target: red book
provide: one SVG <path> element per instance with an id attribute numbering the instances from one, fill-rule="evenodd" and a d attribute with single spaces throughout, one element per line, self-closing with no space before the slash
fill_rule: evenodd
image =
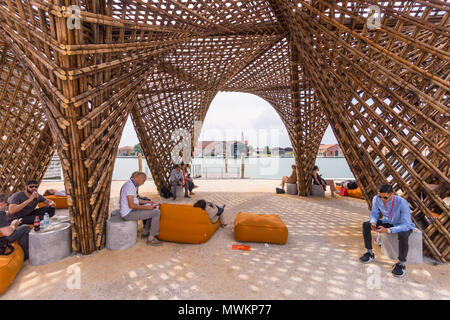
<path id="1" fill-rule="evenodd" d="M 232 245 L 232 250 L 236 250 L 251 251 L 251 247 L 247 245 Z"/>

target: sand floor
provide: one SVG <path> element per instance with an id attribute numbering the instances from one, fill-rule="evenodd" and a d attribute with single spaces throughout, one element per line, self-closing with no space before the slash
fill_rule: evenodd
<path id="1" fill-rule="evenodd" d="M 364 252 L 360 225 L 369 218 L 366 201 L 346 197 L 306 198 L 287 195 L 278 195 L 273 192 L 278 181 L 268 180 L 196 180 L 200 187 L 192 199 L 181 199 L 176 202 L 192 202 L 201 198 L 227 205 L 225 213 L 228 226 L 224 229 L 220 228 L 207 243 L 200 245 L 171 243 L 165 242 L 161 247 L 148 247 L 140 237 L 134 247 L 121 251 L 110 251 L 105 249 L 87 256 L 76 255 L 44 266 L 30 266 L 27 261 L 12 285 L 0 299 L 236 299 L 450 299 L 450 269 L 448 265 L 434 264 L 428 258 L 424 264 L 407 265 L 407 275 L 400 280 L 391 276 L 391 268 L 395 261 L 383 256 L 379 247 L 375 246 L 376 262 L 369 265 L 362 265 L 357 259 Z M 289 239 L 286 245 L 266 245 L 262 243 L 251 243 L 251 251 L 231 250 L 232 244 L 238 243 L 233 238 L 233 218 L 240 211 L 279 214 L 289 229 Z M 123 182 L 113 181 L 110 210 L 118 208 L 118 193 Z M 159 199 L 151 180 L 140 189 L 140 193 Z M 50 187 L 63 188 L 62 183 L 42 183 L 40 192 Z M 73 275 L 74 270 L 80 270 L 80 288 L 76 288 Z M 59 215 L 67 214 L 67 210 L 57 210 Z"/>

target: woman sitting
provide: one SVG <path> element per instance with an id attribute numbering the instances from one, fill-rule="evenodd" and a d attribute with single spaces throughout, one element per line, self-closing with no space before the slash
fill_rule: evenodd
<path id="1" fill-rule="evenodd" d="M 225 204 L 221 207 L 215 205 L 214 203 L 210 202 L 207 203 L 205 200 L 198 200 L 194 205 L 194 207 L 198 207 L 206 211 L 208 214 L 210 220 L 213 224 L 217 222 L 218 219 L 220 219 L 221 227 L 226 227 L 223 214 L 225 206 Z"/>
<path id="2" fill-rule="evenodd" d="M 66 196 L 66 191 L 64 190 L 59 191 L 55 189 L 48 189 L 44 192 L 43 196 L 51 195 L 58 196 Z"/>
<path id="3" fill-rule="evenodd" d="M 190 164 L 185 164 L 187 165 L 182 165 L 182 168 L 185 180 L 188 185 L 189 194 L 192 195 L 194 195 L 195 194 L 191 191 L 194 189 L 199 187 L 195 185 L 191 176 L 191 169 Z"/>
<path id="4" fill-rule="evenodd" d="M 313 180 L 313 184 L 322 186 L 325 192 L 326 190 L 326 185 L 329 185 L 332 197 L 336 197 L 335 193 L 336 191 L 334 180 L 326 180 L 321 177 L 322 176 L 318 174 L 319 169 L 320 168 L 316 165 L 313 170 L 312 176 Z"/>
<path id="5" fill-rule="evenodd" d="M 281 184 L 280 184 L 282 189 L 284 189 L 286 183 L 293 184 L 295 184 L 297 181 L 297 177 L 296 166 L 294 165 L 292 165 L 292 171 L 290 176 L 283 176 L 282 179 Z"/>

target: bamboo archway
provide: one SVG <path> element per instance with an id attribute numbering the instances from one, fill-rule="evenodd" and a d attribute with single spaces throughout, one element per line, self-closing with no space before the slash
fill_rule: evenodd
<path id="1" fill-rule="evenodd" d="M 220 91 L 240 91 L 256 94 L 271 103 L 285 124 L 294 148 L 300 194 L 307 195 L 311 184 L 311 171 L 324 130 L 330 124 L 369 205 L 379 183 L 390 181 L 412 204 L 414 221 L 423 232 L 426 253 L 441 261 L 448 261 L 450 257 L 449 211 L 443 200 L 449 193 L 449 34 L 449 3 L 440 0 L 406 1 L 378 1 L 234 0 L 215 1 L 193 0 L 96 0 L 92 1 L 70 0 L 9 0 L 0 2 L 0 35 L 2 52 L 0 84 L 1 119 L 0 146 L 7 153 L 1 153 L 0 181 L 2 190 L 11 192 L 21 187 L 26 176 L 41 177 L 50 159 L 54 144 L 62 161 L 66 188 L 69 195 L 74 250 L 86 254 L 103 248 L 112 172 L 116 151 L 126 119 L 130 114 L 158 189 L 167 184 L 172 150 L 176 143 L 170 138 L 173 130 L 183 128 L 194 134 L 195 123 L 204 119 L 213 98 Z M 436 177 L 440 183 L 437 189 L 430 188 L 429 182 Z M 20 159 L 12 152 L 28 150 L 27 156 Z M 22 131 L 12 130 L 9 125 L 12 121 Z M 30 96 L 36 97 L 36 102 L 30 106 Z"/>

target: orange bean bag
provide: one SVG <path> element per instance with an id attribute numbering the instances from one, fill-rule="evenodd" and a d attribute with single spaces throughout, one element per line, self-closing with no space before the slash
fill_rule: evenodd
<path id="1" fill-rule="evenodd" d="M 24 258 L 24 253 L 21 247 L 16 241 L 13 245 L 15 249 L 14 252 L 9 255 L 5 256 L 6 255 L 0 255 L 0 295 L 6 290 L 13 281 L 23 264 Z"/>
<path id="2" fill-rule="evenodd" d="M 347 189 L 346 192 L 346 196 L 354 197 L 355 198 L 364 199 L 363 195 L 361 190 L 359 186 L 358 188 L 354 189 Z M 342 188 L 340 186 L 336 186 L 336 188 L 338 191 Z"/>
<path id="3" fill-rule="evenodd" d="M 234 236 L 237 241 L 250 242 L 259 242 L 279 244 L 286 244 L 288 237 L 288 229 L 278 215 L 272 214 L 258 214 L 243 212 L 241 212 L 236 215 L 234 222 Z"/>
<path id="4" fill-rule="evenodd" d="M 205 211 L 200 208 L 194 207 L 191 205 L 180 205 L 163 203 L 160 207 L 161 214 L 160 219 L 160 229 L 159 234 L 157 237 L 159 240 L 175 242 L 198 244 L 203 243 L 210 239 L 212 235 L 216 232 L 220 225 L 219 219 L 214 225 L 210 221 L 208 215 Z"/>
<path id="5" fill-rule="evenodd" d="M 68 196 L 59 196 L 49 195 L 44 197 L 55 202 L 56 206 L 56 209 L 64 209 L 68 208 L 67 197 Z M 44 203 L 39 203 L 38 206 L 40 208 L 48 205 Z"/>

